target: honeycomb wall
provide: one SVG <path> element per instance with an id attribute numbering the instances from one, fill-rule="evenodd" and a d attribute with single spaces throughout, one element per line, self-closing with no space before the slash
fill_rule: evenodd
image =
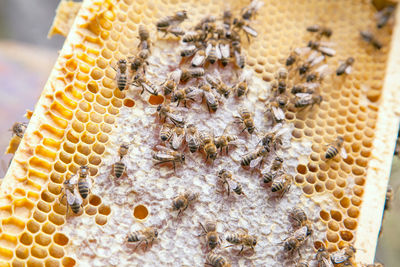
<path id="1" fill-rule="evenodd" d="M 142 162 L 142 166 L 128 165 L 128 179 L 117 186 L 109 177 L 111 165 L 116 159 L 116 150 L 127 129 L 131 130 L 129 137 L 138 137 L 130 155 L 133 159 L 141 157 L 154 141 L 145 142 L 146 136 L 140 133 L 135 122 L 144 123 L 153 117 L 144 111 L 150 105 L 134 91 L 123 93 L 116 89 L 112 67 L 119 59 L 135 54 L 137 43 L 137 24 L 142 23 L 150 26 L 160 18 L 179 9 L 188 9 L 190 20 L 196 21 L 208 14 L 219 15 L 227 7 L 237 11 L 247 4 L 239 1 L 230 1 L 223 4 L 212 1 L 197 3 L 193 1 L 86 1 L 83 5 L 36 108 L 24 138 L 16 154 L 6 179 L 3 183 L 0 210 L 1 221 L 0 256 L 3 266 L 73 266 L 82 259 L 83 263 L 93 254 L 79 255 L 75 252 L 81 241 L 91 251 L 92 242 L 106 243 L 107 239 L 94 241 L 83 233 L 74 234 L 72 230 L 78 225 L 95 235 L 115 223 L 114 214 L 127 215 L 123 226 L 127 231 L 136 218 L 145 218 L 140 223 L 157 223 L 152 215 L 168 218 L 162 204 L 158 204 L 147 195 L 141 198 L 129 193 L 122 203 L 130 203 L 125 209 L 117 210 L 114 196 L 104 192 L 111 183 L 115 196 L 125 196 L 128 185 L 138 192 L 158 191 L 157 184 L 150 190 L 142 174 L 131 170 L 150 167 L 149 162 Z M 371 152 L 384 77 L 391 32 L 390 26 L 382 29 L 379 37 L 384 47 L 378 52 L 360 40 L 358 29 L 374 29 L 374 6 L 360 1 L 311 1 L 305 2 L 267 1 L 259 12 L 254 25 L 260 36 L 249 43 L 243 42 L 249 67 L 254 71 L 253 90 L 248 99 L 262 109 L 268 83 L 272 81 L 275 71 L 283 64 L 291 49 L 304 45 L 312 37 L 303 29 L 312 24 L 322 24 L 333 28 L 334 33 L 331 38 L 338 55 L 328 60 L 329 65 L 334 68 L 345 58 L 352 55 L 356 60 L 352 74 L 345 77 L 328 76 L 323 82 L 322 93 L 324 100 L 321 105 L 301 111 L 289 110 L 286 115 L 288 125 L 293 125 L 292 148 L 287 150 L 287 167 L 295 176 L 297 188 L 293 189 L 288 198 L 297 197 L 299 202 L 289 200 L 281 204 L 267 205 L 265 212 L 275 211 L 277 224 L 286 219 L 285 209 L 302 203 L 317 227 L 316 239 L 324 243 L 331 252 L 355 238 Z M 66 215 L 65 206 L 59 203 L 62 183 L 66 177 L 75 173 L 81 164 L 89 164 L 91 176 L 96 180 L 94 191 L 77 216 Z M 173 55 L 174 38 L 164 42 L 152 27 L 152 39 L 157 42 L 150 66 L 150 76 L 165 75 L 168 71 L 163 63 L 177 64 L 180 59 Z M 346 152 L 350 155 L 347 159 L 336 158 L 329 161 L 323 159 L 326 144 L 334 140 L 337 135 L 344 136 Z M 131 259 L 144 262 L 161 249 L 160 258 L 166 258 L 166 265 L 174 263 L 174 258 L 166 255 L 168 249 L 173 246 L 183 249 L 185 240 L 180 243 L 155 244 L 149 254 L 133 254 Z M 275 231 L 273 224 L 268 224 L 263 234 L 273 243 L 289 230 L 287 225 Z M 248 187 L 257 191 L 254 197 L 261 205 L 266 193 L 254 176 Z M 168 168 L 161 168 L 158 175 L 170 181 L 174 175 Z M 253 265 L 263 261 L 261 248 L 270 244 L 260 244 Z M 158 185 L 170 186 L 179 191 L 183 183 L 169 184 L 159 178 Z M 148 213 L 147 218 L 143 213 L 137 205 L 144 205 Z M 279 248 L 272 248 L 268 254 L 270 259 Z M 239 174 L 243 177 L 249 177 L 249 173 L 240 169 Z M 232 156 L 233 160 L 242 152 L 239 148 Z M 150 125 L 150 132 L 157 132 L 157 126 Z M 157 104 L 161 99 L 150 99 L 150 104 Z M 172 198 L 174 192 L 167 191 L 164 196 Z M 234 210 L 241 205 L 236 202 L 230 207 Z M 195 262 L 202 262 L 204 257 L 196 256 Z M 117 238 L 122 238 L 127 232 L 117 233 Z M 191 164 L 183 174 L 190 175 Z M 199 221 L 186 222 L 193 227 Z M 205 212 L 199 207 L 195 207 L 196 212 Z M 200 243 L 196 243 L 190 248 L 197 249 Z M 262 118 L 262 111 L 258 111 L 257 118 Z M 309 249 L 306 255 L 312 255 L 313 251 Z M 132 186 L 138 181 L 142 181 L 136 187 Z M 289 161 L 298 156 L 298 161 Z M 124 247 L 126 254 L 132 253 Z M 174 238 L 167 232 L 166 237 Z M 220 125 L 218 131 L 224 130 Z"/>

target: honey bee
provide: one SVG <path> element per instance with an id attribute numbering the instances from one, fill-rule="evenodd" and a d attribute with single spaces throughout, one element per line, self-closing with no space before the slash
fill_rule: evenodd
<path id="1" fill-rule="evenodd" d="M 297 60 L 299 55 L 296 51 L 295 49 L 294 51 L 292 51 L 286 60 L 285 65 L 288 67 L 294 64 Z"/>
<path id="2" fill-rule="evenodd" d="M 202 84 L 200 87 L 200 88 L 203 92 L 203 98 L 207 99 L 206 100 L 207 107 L 209 112 L 211 112 L 211 110 L 215 113 L 218 108 L 218 101 L 212 90 L 210 85 L 206 84 Z"/>
<path id="3" fill-rule="evenodd" d="M 262 173 L 263 177 L 263 181 L 265 184 L 268 183 L 272 182 L 275 178 L 276 177 L 278 176 L 278 173 L 274 173 L 274 172 L 269 171 L 267 172 Z"/>
<path id="4" fill-rule="evenodd" d="M 182 49 L 181 49 L 180 53 L 181 57 L 188 57 L 192 56 L 196 53 L 197 49 L 198 48 L 194 45 L 189 45 L 191 46 L 187 46 Z"/>
<path id="5" fill-rule="evenodd" d="M 352 260 L 356 252 L 356 250 L 353 246 L 349 245 L 346 245 L 345 247 L 340 250 L 333 253 L 332 253 L 330 257 L 333 264 L 335 265 L 339 264 L 350 265 L 351 267 Z"/>
<path id="6" fill-rule="evenodd" d="M 184 211 L 187 209 L 190 204 L 191 203 L 198 199 L 199 195 L 198 193 L 194 193 L 190 191 L 186 191 L 186 192 L 174 198 L 172 202 L 172 209 L 175 211 L 179 211 L 178 214 L 178 216 Z"/>
<path id="7" fill-rule="evenodd" d="M 254 16 L 255 16 L 258 10 L 263 6 L 263 2 L 261 1 L 260 1 L 255 0 L 251 1 L 250 5 L 246 7 L 242 10 L 242 18 L 245 20 L 249 20 Z"/>
<path id="8" fill-rule="evenodd" d="M 286 107 L 288 100 L 288 98 L 284 95 L 278 95 L 280 96 L 274 98 L 273 100 L 268 103 L 268 107 L 266 111 L 272 114 L 273 119 L 275 123 L 279 123 L 285 120 L 285 115 L 284 108 Z"/>
<path id="9" fill-rule="evenodd" d="M 187 100 L 191 100 L 191 101 L 195 102 L 194 96 L 195 97 L 197 93 L 198 95 L 198 90 L 192 87 L 187 87 L 187 88 L 176 90 L 174 92 L 171 98 L 172 103 L 173 102 L 177 102 L 177 106 L 179 106 L 180 102 L 183 101 L 185 108 L 186 106 Z"/>
<path id="10" fill-rule="evenodd" d="M 180 80 L 181 75 L 182 71 L 180 69 L 176 69 L 169 74 L 167 79 L 161 84 L 161 88 L 163 91 L 165 96 L 166 96 L 175 91 L 177 87 Z"/>
<path id="11" fill-rule="evenodd" d="M 249 235 L 247 230 L 242 230 L 242 231 L 227 235 L 225 240 L 232 244 L 228 247 L 235 245 L 242 245 L 242 247 L 238 255 L 240 255 L 245 247 L 249 247 L 250 249 L 254 251 L 254 248 L 257 244 L 257 237 L 254 235 Z"/>
<path id="12" fill-rule="evenodd" d="M 210 250 L 212 250 L 218 246 L 220 245 L 220 238 L 216 230 L 217 226 L 216 222 L 208 220 L 208 221 L 205 222 L 205 225 L 203 225 L 200 221 L 200 225 L 204 233 L 198 236 L 206 236 L 207 243 Z"/>
<path id="13" fill-rule="evenodd" d="M 165 142 L 166 141 L 168 141 L 171 137 L 173 133 L 173 131 L 175 127 L 175 125 L 170 123 L 164 123 L 161 128 L 160 131 L 160 139 Z"/>
<path id="14" fill-rule="evenodd" d="M 203 26 L 211 23 L 214 23 L 216 21 L 216 17 L 211 15 L 210 15 L 208 16 L 207 16 L 201 19 L 200 22 L 195 25 L 194 29 L 197 30 L 203 30 L 205 26 Z"/>
<path id="15" fill-rule="evenodd" d="M 347 158 L 347 153 L 343 146 L 344 141 L 343 137 L 339 136 L 338 136 L 336 140 L 328 146 L 327 150 L 325 154 L 325 158 L 328 159 L 334 158 L 337 154 L 340 154 L 341 157 L 345 159 Z"/>
<path id="16" fill-rule="evenodd" d="M 344 61 L 346 62 L 341 63 L 341 65 L 337 68 L 336 72 L 337 76 L 339 76 L 345 73 L 348 74 L 350 74 L 352 69 L 352 66 L 354 62 L 355 61 L 353 57 L 349 57 Z"/>
<path id="17" fill-rule="evenodd" d="M 180 126 L 175 127 L 173 131 L 172 137 L 170 141 L 170 146 L 171 144 L 172 149 L 176 150 L 182 145 L 185 135 L 185 129 L 184 127 L 179 125 Z"/>
<path id="18" fill-rule="evenodd" d="M 299 70 L 299 74 L 302 75 L 306 74 L 311 68 L 319 64 L 326 59 L 324 55 L 318 55 L 320 54 L 316 51 L 313 51 L 307 59 L 306 62 L 301 65 L 300 66 L 298 69 Z"/>
<path id="19" fill-rule="evenodd" d="M 270 170 L 274 172 L 275 172 L 281 169 L 283 164 L 283 159 L 281 157 L 277 156 L 278 157 L 275 157 L 271 165 L 271 166 Z"/>
<path id="20" fill-rule="evenodd" d="M 377 21 L 376 25 L 378 29 L 384 27 L 392 16 L 395 10 L 395 6 L 391 5 L 390 5 L 377 12 L 376 17 Z"/>
<path id="21" fill-rule="evenodd" d="M 220 58 L 221 63 L 224 67 L 228 65 L 230 61 L 230 47 L 229 43 L 225 42 L 220 42 L 219 44 L 219 48 L 221 55 L 221 60 Z"/>
<path id="22" fill-rule="evenodd" d="M 309 267 L 309 265 L 307 261 L 305 260 L 300 260 L 296 265 L 296 267 Z"/>
<path id="23" fill-rule="evenodd" d="M 239 41 L 235 41 L 231 43 L 233 44 L 232 45 L 234 53 L 236 65 L 240 68 L 244 68 L 245 64 L 245 57 L 241 52 L 241 48 L 240 43 Z"/>
<path id="24" fill-rule="evenodd" d="M 147 49 L 149 49 L 150 42 L 149 39 L 150 35 L 149 32 L 145 26 L 141 24 L 140 26 L 139 24 L 139 28 L 138 30 L 139 34 L 139 38 L 140 42 L 138 46 L 139 48 L 140 46 L 140 50 Z"/>
<path id="25" fill-rule="evenodd" d="M 323 99 L 322 96 L 313 94 L 314 95 L 308 94 L 304 94 L 298 93 L 297 95 L 296 93 L 295 103 L 295 107 L 298 108 L 303 108 L 311 105 L 313 107 L 314 104 L 319 104 L 321 103 Z"/>
<path id="26" fill-rule="evenodd" d="M 205 51 L 206 55 L 206 60 L 212 64 L 214 64 L 216 61 L 221 59 L 222 57 L 221 53 L 220 48 L 216 40 L 210 40 L 208 43 Z"/>
<path id="27" fill-rule="evenodd" d="M 388 185 L 386 194 L 385 199 L 384 211 L 390 210 L 391 208 L 394 196 L 394 194 L 393 189 L 391 185 Z"/>
<path id="28" fill-rule="evenodd" d="M 221 169 L 218 173 L 219 182 L 220 181 L 221 181 L 223 185 L 227 185 L 228 196 L 230 195 L 230 191 L 231 187 L 230 183 L 236 183 L 233 185 L 235 185 L 232 190 L 238 195 L 245 195 L 243 191 L 242 185 L 233 178 L 232 172 L 229 171 L 225 169 Z"/>
<path id="29" fill-rule="evenodd" d="M 277 150 L 278 146 L 278 145 L 282 146 L 282 136 L 287 133 L 290 129 L 286 128 L 280 128 L 276 129 L 274 128 L 273 130 L 262 135 L 262 137 L 260 141 L 261 142 L 263 147 L 264 147 L 269 151 L 271 151 L 273 147 L 275 151 Z"/>
<path id="30" fill-rule="evenodd" d="M 199 30 L 192 32 L 188 32 L 183 36 L 182 41 L 186 43 L 203 42 L 207 37 L 207 33 L 201 30 Z"/>
<path id="31" fill-rule="evenodd" d="M 147 250 L 149 242 L 151 247 L 154 240 L 158 238 L 158 230 L 152 227 L 146 227 L 144 229 L 130 233 L 127 237 L 127 242 L 131 243 L 135 243 L 138 242 L 137 247 L 136 245 L 135 250 L 136 250 L 144 241 L 146 245 L 145 250 Z"/>
<path id="32" fill-rule="evenodd" d="M 223 25 L 226 30 L 229 30 L 231 26 L 232 22 L 232 12 L 229 10 L 225 10 L 223 13 L 223 19 L 222 17 L 223 23 Z"/>
<path id="33" fill-rule="evenodd" d="M 269 151 L 263 146 L 259 146 L 256 150 L 249 152 L 251 153 L 246 154 L 242 157 L 241 162 L 240 161 L 241 166 L 249 166 L 252 168 L 254 168 L 258 163 L 261 166 L 263 158 L 267 155 Z"/>
<path id="34" fill-rule="evenodd" d="M 284 250 L 288 252 L 292 252 L 299 249 L 302 244 L 312 235 L 313 231 L 309 226 L 304 226 L 297 230 L 290 236 L 283 241 L 284 246 Z"/>
<path id="35" fill-rule="evenodd" d="M 297 227 L 304 226 L 309 223 L 308 218 L 304 210 L 298 207 L 295 207 L 289 211 L 289 217 L 296 222 L 296 225 Z"/>
<path id="36" fill-rule="evenodd" d="M 180 79 L 183 82 L 185 82 L 192 78 L 199 78 L 203 76 L 204 76 L 205 72 L 203 68 L 197 67 L 199 68 L 182 69 L 182 73 Z"/>
<path id="37" fill-rule="evenodd" d="M 209 74 L 208 73 L 205 77 L 207 82 L 211 85 L 212 88 L 216 89 L 217 92 L 222 95 L 226 98 L 228 97 L 231 91 L 229 87 L 222 81 L 218 73 L 217 78 L 216 78 Z"/>
<path id="38" fill-rule="evenodd" d="M 122 162 L 122 157 L 119 161 L 115 162 L 113 166 L 114 170 L 114 176 L 117 178 L 119 178 L 125 173 L 126 167 L 125 163 Z"/>
<path id="39" fill-rule="evenodd" d="M 274 192 L 280 192 L 280 197 L 283 197 L 284 194 L 289 191 L 290 188 L 293 180 L 293 176 L 285 173 L 274 179 L 271 186 L 271 191 Z"/>
<path id="40" fill-rule="evenodd" d="M 248 40 L 249 42 L 250 40 L 250 36 L 255 37 L 259 36 L 258 35 L 257 31 L 251 27 L 250 26 L 249 24 L 244 21 L 246 20 L 240 19 L 235 18 L 233 21 L 233 28 L 236 29 L 240 30 L 241 29 L 245 33 Z"/>
<path id="41" fill-rule="evenodd" d="M 382 43 L 376 39 L 376 38 L 371 32 L 367 31 L 360 31 L 360 34 L 363 40 L 368 43 L 372 45 L 375 49 L 380 50 L 382 47 Z"/>
<path id="42" fill-rule="evenodd" d="M 279 94 L 282 94 L 286 92 L 287 85 L 286 83 L 288 75 L 288 72 L 286 68 L 283 67 L 279 69 L 275 75 L 275 76 L 277 83 L 273 84 L 273 89 L 277 90 L 278 95 Z"/>
<path id="43" fill-rule="evenodd" d="M 157 108 L 157 112 L 159 113 L 159 117 L 161 120 L 161 117 L 167 118 L 176 125 L 182 125 L 185 123 L 184 118 L 178 115 L 173 113 L 172 109 L 167 105 L 160 104 Z"/>
<path id="44" fill-rule="evenodd" d="M 145 66 L 149 64 L 148 63 L 146 60 L 148 56 L 148 51 L 147 49 L 145 50 L 141 50 L 138 55 L 137 57 L 132 57 L 128 58 L 130 61 L 131 70 L 133 73 L 137 72 L 142 66 L 144 74 L 146 71 L 146 70 Z"/>
<path id="45" fill-rule="evenodd" d="M 327 64 L 324 64 L 315 69 L 316 70 L 306 76 L 306 82 L 309 83 L 316 81 L 321 81 L 328 75 L 330 71 Z"/>
<path id="46" fill-rule="evenodd" d="M 242 132 L 246 130 L 247 130 L 249 134 L 255 133 L 254 132 L 256 128 L 255 127 L 253 116 L 246 108 L 243 107 L 239 109 L 239 116 L 234 116 L 234 117 L 239 120 L 234 123 L 241 123 L 245 126 Z"/>
<path id="47" fill-rule="evenodd" d="M 238 139 L 239 138 L 235 135 L 231 135 L 223 134 L 222 135 L 215 138 L 214 142 L 218 150 L 219 148 L 220 150 L 221 154 L 223 149 L 225 146 L 226 154 L 228 154 L 229 146 L 230 145 L 234 145 L 243 144 L 242 140 Z"/>
<path id="48" fill-rule="evenodd" d="M 13 125 L 11 130 L 13 134 L 21 138 L 22 138 L 24 134 L 27 127 L 27 124 L 25 123 L 15 122 Z"/>
<path id="49" fill-rule="evenodd" d="M 198 49 L 194 57 L 192 58 L 191 65 L 193 67 L 200 67 L 204 65 L 206 58 L 206 53 L 204 49 Z"/>
<path id="50" fill-rule="evenodd" d="M 217 148 L 214 142 L 214 139 L 212 135 L 202 132 L 201 131 L 199 135 L 201 142 L 201 144 L 206 154 L 206 162 L 209 158 L 214 161 L 217 155 Z"/>
<path id="51" fill-rule="evenodd" d="M 89 167 L 87 166 L 82 165 L 81 167 L 80 165 L 79 171 L 69 179 L 69 183 L 72 185 L 78 184 L 78 191 L 82 199 L 86 199 L 89 193 L 92 183 L 91 185 L 91 181 L 88 177 L 87 179 Z"/>
<path id="52" fill-rule="evenodd" d="M 311 49 L 319 51 L 322 54 L 326 56 L 333 57 L 336 53 L 336 51 L 332 48 L 330 47 L 331 43 L 326 42 L 314 41 L 309 41 L 308 46 Z"/>
<path id="53" fill-rule="evenodd" d="M 330 28 L 318 25 L 312 25 L 308 27 L 307 26 L 306 30 L 313 33 L 317 33 L 319 37 L 325 36 L 329 38 L 332 34 L 332 29 L 330 29 Z"/>
<path id="54" fill-rule="evenodd" d="M 127 78 L 128 80 L 127 73 L 127 61 L 124 59 L 120 59 L 117 64 L 117 68 L 116 70 L 113 66 L 112 68 L 117 72 L 116 76 L 117 86 L 120 91 L 121 91 L 125 90 L 128 86 L 128 83 Z"/>
<path id="55" fill-rule="evenodd" d="M 127 155 L 129 148 L 129 144 L 127 143 L 122 143 L 119 148 L 119 151 L 118 152 L 121 159 L 126 155 Z"/>
<path id="56" fill-rule="evenodd" d="M 316 93 L 316 90 L 319 89 L 320 85 L 320 83 L 316 82 L 312 83 L 305 83 L 294 85 L 292 89 L 291 88 L 291 93 L 294 94 L 300 93 L 305 94 L 312 94 Z"/>
<path id="57" fill-rule="evenodd" d="M 319 248 L 316 254 L 315 259 L 317 260 L 318 266 L 319 267 L 334 267 L 330 259 L 330 255 L 326 250 L 324 247 L 320 247 L 322 248 Z"/>
<path id="58" fill-rule="evenodd" d="M 142 87 L 142 90 L 140 94 L 142 94 L 145 90 L 151 94 L 156 96 L 158 95 L 158 91 L 154 84 L 153 84 L 145 77 L 138 74 L 134 77 L 134 80 L 132 84 L 133 84 L 139 87 Z"/>
<path id="59" fill-rule="evenodd" d="M 185 155 L 182 153 L 172 150 L 166 148 L 161 146 L 156 147 L 160 150 L 157 152 L 153 152 L 152 154 L 152 158 L 158 162 L 155 165 L 167 163 L 171 162 L 173 164 L 174 170 L 175 172 L 176 167 L 176 163 L 178 162 L 182 164 L 185 162 Z"/>
<path id="60" fill-rule="evenodd" d="M 75 187 L 76 183 L 71 183 L 71 179 L 66 179 L 63 184 L 63 189 L 64 193 L 62 197 L 62 200 L 65 196 L 67 199 L 67 213 L 68 211 L 68 207 L 70 207 L 72 211 L 76 214 L 80 212 L 80 208 L 83 202 L 82 198 L 79 193 L 76 189 Z"/>
<path id="61" fill-rule="evenodd" d="M 206 259 L 206 263 L 204 264 L 214 267 L 231 267 L 231 263 L 223 256 L 219 254 L 212 253 L 208 253 Z"/>
<path id="62" fill-rule="evenodd" d="M 247 95 L 249 90 L 248 88 L 248 84 L 246 80 L 245 80 L 243 81 L 242 81 L 236 84 L 234 88 L 234 92 L 235 90 L 236 92 L 237 97 L 240 97 L 244 95 Z"/>
<path id="63" fill-rule="evenodd" d="M 200 139 L 198 131 L 195 125 L 193 124 L 188 124 L 186 128 L 186 142 L 188 145 L 190 152 L 193 153 L 197 151 L 199 149 L 200 145 Z"/>
<path id="64" fill-rule="evenodd" d="M 185 19 L 189 18 L 187 16 L 187 12 L 184 10 L 179 10 L 181 11 L 177 11 L 173 16 L 168 16 L 161 19 L 156 23 L 157 28 L 159 31 L 163 31 L 167 28 L 173 25 L 176 25 L 182 23 Z"/>

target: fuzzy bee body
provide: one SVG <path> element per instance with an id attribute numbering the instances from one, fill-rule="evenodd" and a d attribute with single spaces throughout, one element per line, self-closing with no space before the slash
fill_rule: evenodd
<path id="1" fill-rule="evenodd" d="M 127 61 L 124 59 L 122 59 L 118 61 L 116 70 L 117 72 L 116 76 L 117 86 L 120 91 L 122 91 L 126 89 L 128 85 L 127 68 Z"/>
<path id="2" fill-rule="evenodd" d="M 198 193 L 194 193 L 190 191 L 186 191 L 186 192 L 174 198 L 172 202 L 172 209 L 175 211 L 179 211 L 178 214 L 179 215 L 184 211 L 187 209 L 191 202 L 193 202 L 198 199 L 199 195 Z"/>
<path id="3" fill-rule="evenodd" d="M 13 134 L 21 138 L 22 138 L 27 127 L 27 124 L 25 123 L 15 122 L 17 123 L 14 123 L 11 130 L 12 130 Z"/>
<path id="4" fill-rule="evenodd" d="M 283 174 L 275 179 L 274 180 L 271 186 L 271 191 L 274 192 L 280 192 L 281 196 L 281 197 L 288 191 L 289 191 L 293 178 L 291 175 L 287 174 Z"/>
<path id="5" fill-rule="evenodd" d="M 350 74 L 351 70 L 351 66 L 353 65 L 354 61 L 355 61 L 353 57 L 348 57 L 350 58 L 347 58 L 345 62 L 344 62 L 337 68 L 336 72 L 337 76 L 339 76 L 345 73 L 348 74 Z"/>
<path id="6" fill-rule="evenodd" d="M 303 108 L 311 105 L 312 106 L 315 104 L 319 104 L 323 101 L 322 96 L 318 95 L 302 94 L 296 94 L 295 107 L 298 108 Z"/>
<path id="7" fill-rule="evenodd" d="M 220 239 L 218 234 L 216 230 L 216 222 L 212 221 L 206 221 L 204 226 L 201 222 L 200 225 L 201 227 L 204 233 L 205 234 L 199 235 L 202 236 L 206 236 L 207 243 L 209 248 L 212 250 L 218 246 L 219 244 L 220 246 Z"/>
<path id="8" fill-rule="evenodd" d="M 176 165 L 177 161 L 178 162 L 182 164 L 185 162 L 185 155 L 182 153 L 172 150 L 166 148 L 161 146 L 157 146 L 160 150 L 160 151 L 152 153 L 152 157 L 156 162 L 157 160 L 156 166 L 157 164 L 172 163 L 173 165 L 175 171 Z"/>
<path id="9" fill-rule="evenodd" d="M 121 162 L 123 161 L 121 160 L 115 163 L 114 164 L 114 175 L 116 178 L 120 178 L 124 173 L 126 169 L 126 167 L 125 163 Z"/>
<path id="10" fill-rule="evenodd" d="M 239 116 L 235 116 L 239 121 L 240 122 L 245 126 L 243 130 L 241 131 L 247 130 L 248 133 L 251 134 L 255 131 L 255 126 L 252 113 L 245 108 L 241 108 L 240 110 L 239 108 Z"/>
<path id="11" fill-rule="evenodd" d="M 262 146 L 257 149 L 243 156 L 240 163 L 241 163 L 241 166 L 248 166 L 253 167 L 257 165 L 257 163 L 252 163 L 254 162 L 259 158 L 261 159 L 268 154 L 269 151 L 264 147 Z"/>
<path id="12" fill-rule="evenodd" d="M 219 254 L 211 253 L 209 253 L 206 258 L 206 264 L 211 266 L 214 267 L 231 267 L 231 265 L 229 261 L 223 256 Z"/>
<path id="13" fill-rule="evenodd" d="M 168 141 L 171 137 L 173 133 L 174 125 L 170 123 L 164 123 L 161 128 L 160 131 L 160 139 L 165 142 L 166 141 Z"/>
<path id="14" fill-rule="evenodd" d="M 146 246 L 145 250 L 146 249 L 147 249 L 149 243 L 151 243 L 151 245 L 156 238 L 157 240 L 158 234 L 158 230 L 152 227 L 148 227 L 141 230 L 130 233 L 128 235 L 126 240 L 130 243 L 138 243 L 135 249 L 135 250 L 139 247 L 141 243 L 145 242 Z"/>
<path id="15" fill-rule="evenodd" d="M 239 253 L 239 256 L 245 247 L 248 247 L 253 250 L 257 243 L 257 237 L 254 235 L 250 235 L 246 232 L 248 231 L 240 231 L 242 232 L 237 232 L 232 234 L 228 234 L 226 237 L 226 241 L 232 244 L 233 245 L 242 245 L 242 247 Z"/>
<path id="16" fill-rule="evenodd" d="M 214 142 L 214 138 L 209 134 L 205 133 L 200 133 L 199 137 L 200 135 L 201 144 L 205 153 L 206 153 L 206 162 L 209 158 L 214 161 L 217 155 L 217 148 Z"/>
<path id="17" fill-rule="evenodd" d="M 83 179 L 79 179 L 78 186 L 78 190 L 80 194 L 83 199 L 86 199 L 89 193 L 90 189 L 90 185 L 88 181 L 86 180 L 89 178 L 81 178 Z"/>
<path id="18" fill-rule="evenodd" d="M 203 97 L 205 97 L 207 106 L 209 111 L 209 113 L 211 109 L 214 113 L 218 108 L 218 102 L 216 98 L 216 97 L 211 89 L 211 86 L 207 84 L 203 84 L 200 88 L 202 91 L 203 89 Z"/>
<path id="19" fill-rule="evenodd" d="M 193 124 L 189 124 L 188 126 L 187 124 L 187 128 L 186 133 L 187 131 L 186 137 L 186 141 L 188 145 L 190 152 L 193 153 L 197 151 L 199 149 L 200 145 L 199 135 L 196 126 Z"/>
<path id="20" fill-rule="evenodd" d="M 327 159 L 331 159 L 333 158 L 340 153 L 343 158 L 345 158 L 347 157 L 346 153 L 347 154 L 342 146 L 344 141 L 342 137 L 340 135 L 333 143 L 329 145 L 325 154 L 325 158 Z"/>

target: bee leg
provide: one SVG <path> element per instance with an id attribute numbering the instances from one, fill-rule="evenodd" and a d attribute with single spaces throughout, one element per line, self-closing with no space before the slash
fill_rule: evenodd
<path id="1" fill-rule="evenodd" d="M 149 241 L 145 240 L 146 246 L 145 245 L 145 250 L 143 251 L 147 251 L 148 246 L 148 242 Z"/>
<path id="2" fill-rule="evenodd" d="M 228 198 L 230 195 L 230 186 L 228 182 L 226 180 L 225 183 L 227 184 L 228 194 Z"/>
<path id="3" fill-rule="evenodd" d="M 141 96 L 143 94 L 144 90 L 145 90 L 143 86 L 142 85 L 142 90 L 140 94 Z"/>
<path id="4" fill-rule="evenodd" d="M 140 246 L 143 241 L 144 240 L 140 240 L 140 241 L 136 247 L 135 247 L 134 251 L 136 251 L 136 249 Z"/>
<path id="5" fill-rule="evenodd" d="M 242 244 L 242 247 L 239 253 L 237 254 L 239 255 L 243 252 L 244 246 Z"/>
<path id="6" fill-rule="evenodd" d="M 173 163 L 174 173 L 176 170 L 176 165 L 174 160 Z"/>
<path id="7" fill-rule="evenodd" d="M 201 222 L 199 222 L 200 226 L 201 226 L 203 231 L 205 231 L 203 232 L 205 233 L 198 236 L 202 236 L 206 235 L 207 232 Z"/>

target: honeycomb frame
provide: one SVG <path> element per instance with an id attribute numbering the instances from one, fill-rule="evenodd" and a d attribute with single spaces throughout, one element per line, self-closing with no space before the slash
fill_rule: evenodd
<path id="1" fill-rule="evenodd" d="M 115 18 L 109 11 L 120 8 L 124 10 L 128 5 L 122 2 L 115 6 L 113 1 L 84 1 L 68 37 L 36 107 L 27 130 L 1 187 L 2 232 L 1 237 L 0 253 L 3 266 L 57 266 L 61 265 L 70 266 L 75 264 L 75 260 L 64 252 L 69 243 L 69 239 L 60 229 L 65 222 L 65 208 L 57 202 L 62 182 L 66 175 L 75 173 L 79 165 L 89 163 L 91 175 L 96 176 L 99 172 L 97 168 L 108 143 L 111 132 L 120 108 L 128 105 L 128 99 L 123 99 L 123 94 L 116 90 L 113 81 L 113 73 L 109 71 L 104 56 L 115 61 L 118 55 L 96 52 L 94 48 L 103 42 L 101 38 L 117 38 L 113 36 L 104 36 Z M 359 198 L 362 202 L 355 234 L 355 245 L 358 249 L 356 259 L 360 262 L 372 262 L 379 229 L 391 159 L 397 133 L 399 108 L 397 100 L 399 85 L 395 84 L 400 77 L 396 72 L 400 64 L 396 59 L 400 54 L 399 49 L 394 44 L 400 44 L 400 27 L 394 26 L 387 66 L 384 56 L 381 63 L 387 67 L 383 88 L 377 81 L 372 98 L 376 97 L 376 111 L 372 116 L 376 120 L 370 140 L 368 161 L 359 163 L 369 171 L 359 175 L 362 188 Z M 110 209 L 97 195 L 92 195 L 85 205 L 84 212 L 88 215 L 95 215 L 94 220 L 100 225 L 106 224 Z M 250 59 L 249 64 L 262 79 L 269 82 L 279 61 L 269 65 L 265 62 L 256 62 Z M 300 139 L 307 134 L 304 125 L 316 125 L 309 120 L 298 117 L 289 112 L 287 119 L 295 125 L 294 138 Z M 104 78 L 102 82 L 103 88 L 96 82 L 102 69 L 106 69 Z M 296 185 L 304 190 L 304 182 L 299 178 Z M 129 13 L 135 23 L 140 23 L 140 19 Z M 84 49 L 82 43 L 94 45 Z M 115 42 L 109 42 L 108 48 L 115 46 Z M 131 40 L 135 37 L 133 29 L 130 33 Z M 71 152 L 79 152 L 74 156 L 67 155 Z M 314 168 L 306 163 L 308 170 Z M 385 53 L 389 45 L 386 41 Z M 251 58 L 253 51 L 247 52 Z M 300 169 L 298 176 L 304 174 Z M 64 77 L 60 78 L 60 73 L 64 73 Z M 357 173 L 359 169 L 350 170 Z M 400 15 L 397 11 L 397 22 Z M 81 35 L 83 30 L 87 35 Z M 87 133 L 80 134 L 86 129 Z M 131 49 L 124 49 L 130 53 Z M 381 73 L 386 71 L 380 68 Z"/>

